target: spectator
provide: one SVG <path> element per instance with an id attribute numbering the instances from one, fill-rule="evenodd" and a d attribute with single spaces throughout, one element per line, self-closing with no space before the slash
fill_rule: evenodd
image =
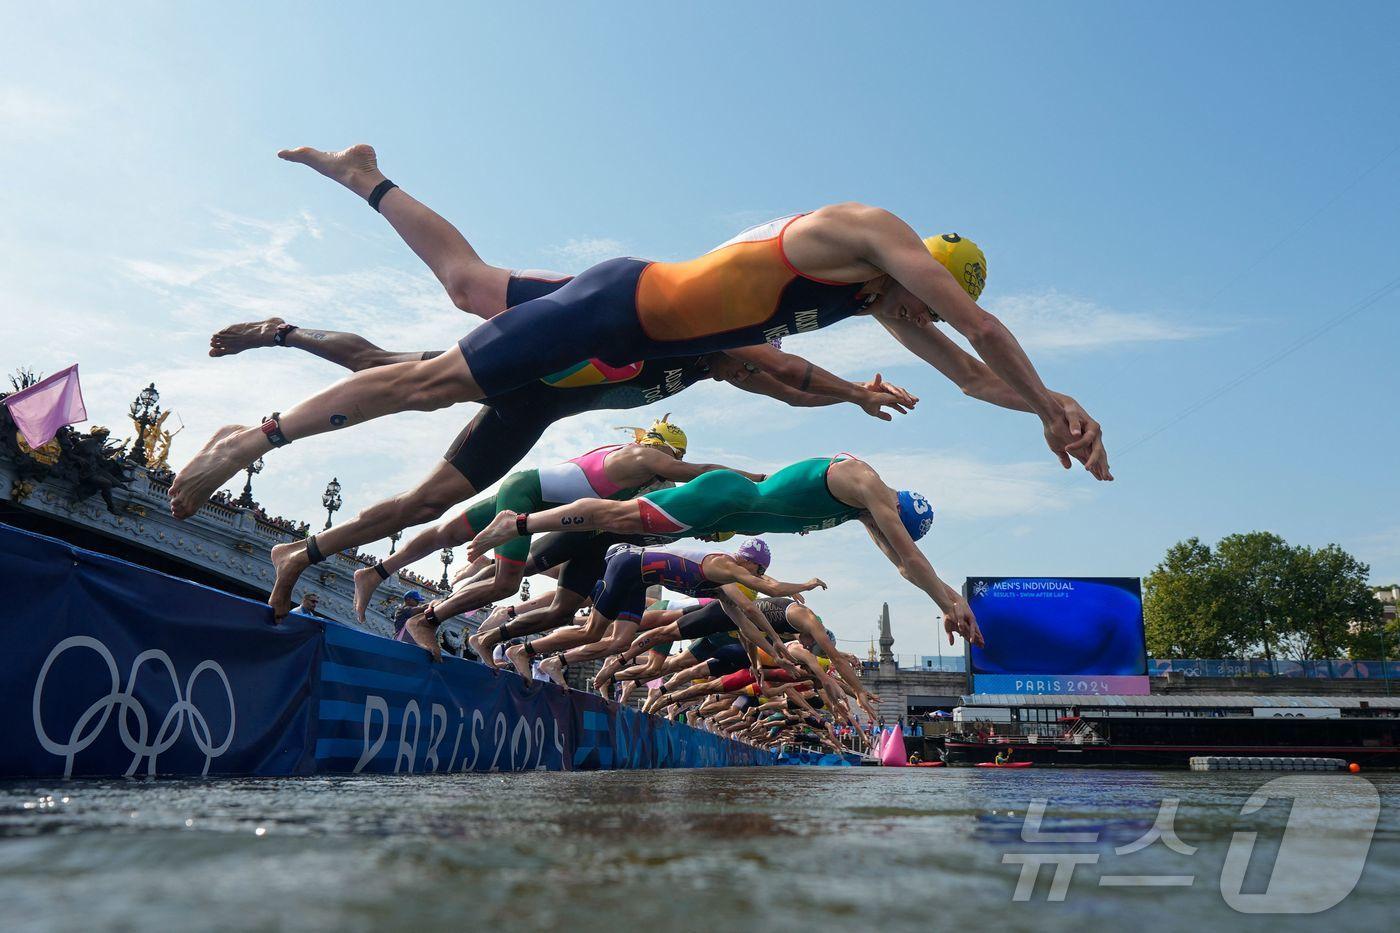
<path id="1" fill-rule="evenodd" d="M 297 609 L 297 611 L 310 616 L 320 618 L 330 618 L 316 610 L 319 603 L 319 596 L 315 592 L 307 591 Z"/>
<path id="2" fill-rule="evenodd" d="M 410 590 L 403 596 L 404 604 L 395 614 L 393 620 L 395 640 L 413 643 L 413 639 L 406 631 L 406 625 L 409 619 L 421 611 L 424 600 L 423 594 L 416 590 Z"/>

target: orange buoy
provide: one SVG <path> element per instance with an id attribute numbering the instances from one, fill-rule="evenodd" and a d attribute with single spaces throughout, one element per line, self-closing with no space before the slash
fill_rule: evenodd
<path id="1" fill-rule="evenodd" d="M 1362 770 L 1359 764 L 1355 762 L 1351 762 L 1348 769 L 1352 774 L 1358 773 Z"/>

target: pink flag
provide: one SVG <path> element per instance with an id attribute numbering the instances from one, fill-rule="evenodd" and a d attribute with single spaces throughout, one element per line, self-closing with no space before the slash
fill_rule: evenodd
<path id="1" fill-rule="evenodd" d="M 87 416 L 79 382 L 78 365 L 74 365 L 54 374 L 23 390 L 13 393 L 3 400 L 26 442 L 32 448 L 37 448 L 53 439 L 63 426 L 86 420 Z"/>
<path id="2" fill-rule="evenodd" d="M 887 737 L 880 755 L 882 765 L 889 767 L 904 767 L 908 764 L 902 732 L 897 728 L 892 728 Z"/>

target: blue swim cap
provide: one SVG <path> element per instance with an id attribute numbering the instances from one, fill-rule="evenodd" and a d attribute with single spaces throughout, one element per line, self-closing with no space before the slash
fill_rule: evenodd
<path id="1" fill-rule="evenodd" d="M 898 494 L 898 512 L 902 523 L 912 539 L 917 541 L 927 534 L 933 522 L 934 514 L 932 506 L 924 496 L 916 492 L 901 490 Z"/>
<path id="2" fill-rule="evenodd" d="M 411 599 L 420 602 L 425 601 L 423 596 L 418 590 L 410 590 L 404 594 L 404 599 L 407 600 Z"/>

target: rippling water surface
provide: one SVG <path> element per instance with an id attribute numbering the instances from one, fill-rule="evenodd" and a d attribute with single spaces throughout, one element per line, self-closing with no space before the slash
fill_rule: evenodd
<path id="1" fill-rule="evenodd" d="M 1248 917 L 1232 911 L 1221 898 L 1219 875 L 1233 833 L 1253 830 L 1259 841 L 1244 891 L 1264 891 L 1289 811 L 1285 802 L 1240 815 L 1248 796 L 1273 775 L 1050 770 L 784 768 L 674 771 L 183 781 L 85 781 L 0 784 L 0 916 L 6 929 L 248 929 L 421 930 L 490 927 L 616 931 L 875 928 L 884 930 L 1209 929 L 1393 929 L 1400 902 L 1400 775 L 1367 775 L 1383 798 L 1380 822 L 1360 884 L 1341 905 L 1314 917 Z M 1099 857 L 1077 868 L 1062 902 L 1048 902 L 1049 868 L 1028 903 L 1013 901 L 1020 869 L 1002 856 L 1047 851 Z M 1160 843 L 1119 855 L 1152 827 L 1164 798 L 1180 798 L 1175 830 L 1195 855 L 1178 854 Z M 1043 830 L 1097 835 L 1093 843 L 1029 844 L 1021 840 L 1025 812 L 1036 798 L 1048 800 Z M 1324 883 L 1348 832 L 1315 827 L 1309 883 Z M 1101 887 L 1101 875 L 1195 875 L 1190 888 Z M 1316 793 L 1344 808 L 1337 777 L 1316 776 Z"/>

